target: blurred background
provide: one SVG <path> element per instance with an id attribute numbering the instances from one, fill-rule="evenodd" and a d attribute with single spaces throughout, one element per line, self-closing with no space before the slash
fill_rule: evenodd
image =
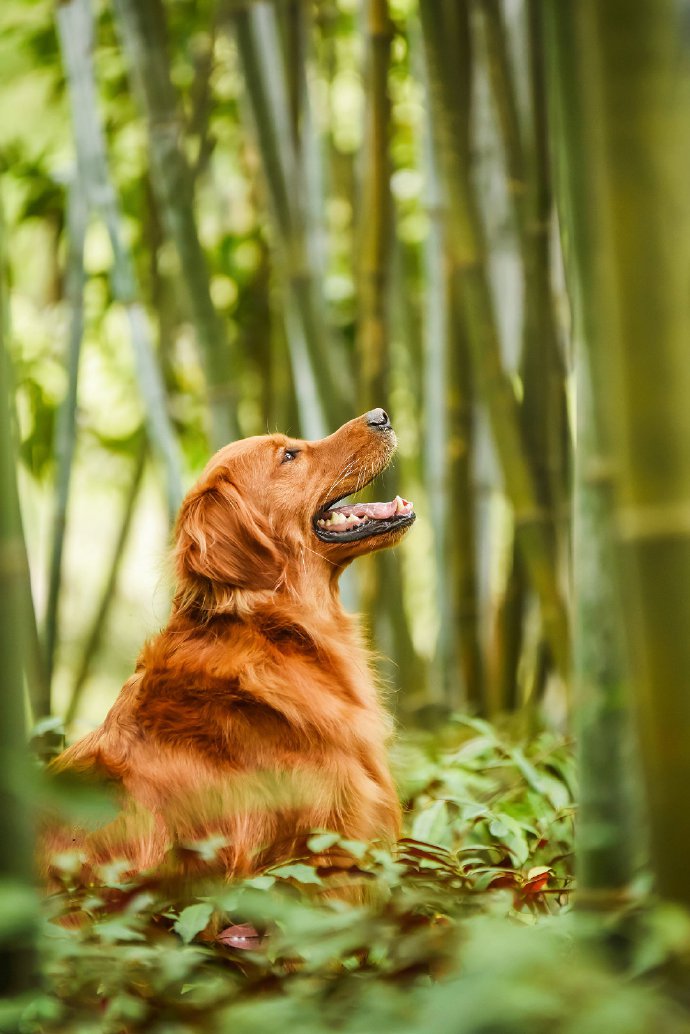
<path id="1" fill-rule="evenodd" d="M 482 716 L 547 700 L 554 720 L 562 716 L 569 530 L 568 314 L 548 163 L 549 122 L 540 6 L 525 0 L 478 4 L 469 18 L 452 16 L 439 42 L 414 0 L 234 3 L 230 0 L 119 0 L 114 4 L 4 1 L 0 15 L 3 319 L 11 361 L 20 456 L 19 491 L 32 586 L 36 651 L 30 681 L 35 721 L 51 714 L 65 719 L 72 737 L 99 721 L 130 670 L 143 640 L 165 623 L 171 586 L 167 555 L 174 509 L 212 451 L 232 438 L 278 430 L 314 439 L 376 404 L 388 409 L 401 442 L 395 466 L 369 497 L 414 499 L 418 522 L 399 550 L 358 564 L 342 586 L 346 605 L 363 613 L 399 714 L 418 718 L 460 706 Z M 460 193 L 476 224 L 460 239 L 442 155 L 450 146 Z M 446 88 L 459 98 L 450 131 L 428 117 Z M 468 306 L 460 284 L 467 269 L 480 288 Z M 522 529 L 528 539 L 527 561 L 515 548 Z"/>
<path id="2" fill-rule="evenodd" d="M 342 580 L 344 603 L 363 617 L 399 727 L 392 757 L 407 821 L 395 864 L 373 858 L 391 892 L 382 908 L 342 920 L 362 927 L 329 949 L 320 918 L 303 927 L 292 906 L 296 867 L 287 870 L 285 968 L 245 971 L 252 1006 L 232 1029 L 300 1025 L 319 1034 L 347 1000 L 364 1011 L 346 1029 L 442 1031 L 687 1031 L 689 924 L 690 779 L 690 0 L 3 0 L 0 9 L 0 801 L 0 992 L 16 970 L 30 986 L 35 901 L 31 886 L 31 801 L 51 799 L 35 781 L 23 745 L 26 725 L 43 757 L 102 721 L 147 637 L 166 623 L 171 591 L 170 534 L 178 504 L 214 450 L 234 438 L 277 430 L 316 439 L 375 406 L 388 410 L 401 443 L 395 464 L 368 497 L 413 499 L 418 522 L 397 550 L 358 561 Z M 171 916 L 168 904 L 142 895 L 113 930 L 99 915 L 74 956 L 69 942 L 43 938 L 82 997 L 88 1030 L 110 980 L 131 987 L 110 1029 L 151 1029 L 158 1007 L 140 982 L 137 925 Z M 674 1021 L 648 1020 L 629 977 L 672 991 Z M 183 964 L 172 984 L 154 949 L 147 964 L 176 1009 L 189 987 Z M 212 905 L 202 900 L 179 914 L 185 945 L 205 926 Z M 320 951 L 301 972 L 292 965 L 305 929 Z M 543 915 L 536 954 L 512 934 Z M 485 915 L 503 917 L 478 943 L 468 933 Z M 16 1028 L 68 1030 L 62 1011 L 46 1003 L 55 1025 Z M 543 930 L 562 913 L 557 952 Z M 570 964 L 575 941 L 589 958 L 586 971 Z M 264 977 L 278 1004 L 253 993 Z M 267 893 L 258 918 L 279 917 Z M 63 906 L 72 909 L 69 864 Z"/>

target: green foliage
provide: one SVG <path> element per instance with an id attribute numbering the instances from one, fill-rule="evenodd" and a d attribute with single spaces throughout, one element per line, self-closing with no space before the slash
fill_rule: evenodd
<path id="1" fill-rule="evenodd" d="M 309 851 L 322 855 L 334 846 L 348 847 L 357 864 L 342 877 L 356 904 L 328 894 L 334 876 L 309 864 L 309 854 L 242 882 L 198 889 L 198 897 L 175 900 L 154 880 L 124 881 L 113 864 L 100 885 L 72 890 L 69 860 L 65 859 L 65 891 L 48 898 L 42 945 L 45 982 L 42 996 L 16 1005 L 25 1034 L 104 1032 L 173 1032 L 290 1029 L 321 1034 L 332 1027 L 350 1034 L 418 1034 L 431 1029 L 444 1034 L 638 1032 L 681 1032 L 685 1021 L 661 996 L 613 971 L 579 933 L 562 887 L 568 882 L 572 800 L 572 758 L 565 742 L 542 735 L 520 747 L 485 723 L 458 718 L 435 736 L 406 736 L 396 757 L 408 798 L 407 837 L 392 854 L 375 846 L 340 841 L 335 833 L 317 832 L 309 840 Z M 666 912 L 651 920 L 632 967 L 638 974 L 660 966 L 671 947 L 679 953 L 690 943 L 690 924 L 684 914 Z M 216 932 L 229 924 L 252 924 L 259 935 L 251 951 L 217 942 Z M 79 925 L 63 926 L 58 917 L 77 911 Z"/>
<path id="2" fill-rule="evenodd" d="M 489 723 L 476 719 L 462 718 L 449 725 L 440 741 L 407 738 L 398 749 L 397 762 L 404 790 L 412 801 L 411 837 L 436 845 L 438 858 L 458 859 L 460 875 L 478 888 L 504 886 L 529 895 L 534 881 L 541 884 L 546 873 L 554 896 L 569 885 L 573 827 L 574 762 L 566 744 L 553 734 L 544 733 L 525 745 L 508 736 L 501 736 Z"/>

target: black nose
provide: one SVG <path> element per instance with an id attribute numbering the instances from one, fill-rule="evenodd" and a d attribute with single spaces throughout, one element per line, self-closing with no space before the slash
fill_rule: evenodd
<path id="1" fill-rule="evenodd" d="M 366 413 L 365 418 L 368 425 L 381 430 L 386 430 L 391 429 L 391 426 L 388 415 L 382 408 L 377 408 Z"/>

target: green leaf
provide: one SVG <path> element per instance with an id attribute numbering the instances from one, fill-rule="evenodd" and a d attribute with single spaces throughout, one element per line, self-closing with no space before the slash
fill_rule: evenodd
<path id="1" fill-rule="evenodd" d="M 450 847 L 452 842 L 452 836 L 447 808 L 447 802 L 443 800 L 437 800 L 418 814 L 415 818 L 412 827 L 412 834 L 415 839 L 428 843 L 446 847 Z"/>
<path id="2" fill-rule="evenodd" d="M 340 839 L 339 844 L 343 848 L 350 854 L 359 860 L 362 860 L 367 853 L 369 845 L 359 840 Z"/>
<path id="3" fill-rule="evenodd" d="M 121 941 L 122 942 L 141 941 L 145 940 L 145 936 L 141 930 L 136 928 L 132 923 L 128 924 L 124 919 L 118 918 L 114 918 L 98 924 L 95 929 L 99 937 L 104 941 L 109 943 Z"/>
<path id="4" fill-rule="evenodd" d="M 320 885 L 322 882 L 313 867 L 302 863 L 290 863 L 271 870 L 272 875 L 282 878 L 291 878 L 303 884 L 315 884 Z"/>
<path id="5" fill-rule="evenodd" d="M 517 865 L 523 865 L 529 857 L 529 848 L 526 835 L 524 830 L 517 821 L 507 814 L 503 814 L 499 817 L 494 817 L 489 824 L 489 833 L 507 848 Z"/>
<path id="6" fill-rule="evenodd" d="M 314 853 L 320 853 L 328 849 L 338 843 L 340 839 L 339 834 L 331 833 L 318 833 L 313 835 L 308 839 L 307 844 L 310 851 Z"/>
<path id="7" fill-rule="evenodd" d="M 275 877 L 270 875 L 260 875 L 255 877 L 247 879 L 243 882 L 243 886 L 261 890 L 267 890 L 275 884 Z"/>
<path id="8" fill-rule="evenodd" d="M 106 1022 L 110 1023 L 117 1022 L 118 1024 L 129 1021 L 134 1022 L 141 1020 L 146 1014 L 148 1010 L 146 1003 L 139 998 L 126 994 L 119 994 L 109 1000 L 105 1015 Z"/>
<path id="9" fill-rule="evenodd" d="M 206 927 L 213 911 L 213 905 L 208 902 L 199 902 L 184 909 L 174 924 L 174 928 L 185 944 L 190 943 L 194 937 Z"/>

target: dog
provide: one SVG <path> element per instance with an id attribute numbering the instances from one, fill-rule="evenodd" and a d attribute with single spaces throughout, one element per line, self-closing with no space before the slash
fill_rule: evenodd
<path id="1" fill-rule="evenodd" d="M 243 877 L 299 855 L 313 830 L 332 831 L 347 840 L 394 842 L 400 834 L 401 811 L 386 755 L 392 723 L 379 699 L 368 651 L 353 619 L 342 609 L 337 585 L 344 568 L 360 555 L 397 544 L 415 520 L 412 504 L 399 497 L 389 503 L 341 503 L 368 484 L 387 467 L 396 448 L 396 437 L 385 410 L 376 409 L 350 421 L 322 441 L 302 441 L 278 433 L 230 443 L 215 454 L 183 502 L 176 524 L 174 555 L 176 585 L 169 624 L 143 648 L 135 669 L 101 726 L 68 748 L 51 766 L 54 773 L 80 773 L 115 785 L 120 811 L 101 828 L 51 827 L 45 838 L 46 856 L 73 848 L 82 859 L 84 880 L 91 880 L 103 865 L 121 859 L 129 875 L 163 869 L 190 874 L 210 868 L 224 877 Z"/>

